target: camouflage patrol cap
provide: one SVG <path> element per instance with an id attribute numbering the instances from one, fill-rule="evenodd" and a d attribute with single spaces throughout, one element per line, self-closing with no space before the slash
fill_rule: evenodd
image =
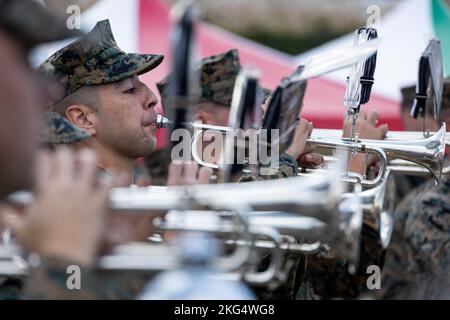
<path id="1" fill-rule="evenodd" d="M 201 82 L 200 92 L 197 98 L 191 103 L 211 102 L 230 107 L 236 78 L 241 68 L 238 52 L 235 48 L 227 52 L 202 59 L 201 63 L 197 68 L 200 72 L 200 84 Z M 158 89 L 160 92 L 163 102 L 169 95 L 168 91 L 169 83 L 171 77 L 169 74 L 166 78 L 157 84 Z"/>
<path id="2" fill-rule="evenodd" d="M 42 120 L 40 135 L 40 139 L 41 143 L 53 145 L 62 144 L 70 144 L 84 140 L 92 136 L 87 132 L 79 128 L 70 122 L 65 118 L 59 114 L 51 111 L 43 113 Z"/>
<path id="3" fill-rule="evenodd" d="M 148 54 L 126 53 L 120 49 L 116 43 L 110 27 L 109 19 L 98 22 L 91 32 L 74 42 L 66 46 L 55 53 L 44 62 L 40 67 L 41 71 L 50 76 L 60 84 L 62 88 L 62 94 L 60 100 L 79 89 L 85 85 L 97 85 L 115 82 L 136 74 L 139 75 L 147 72 L 155 68 L 163 61 L 163 55 Z"/>
<path id="4" fill-rule="evenodd" d="M 81 35 L 81 32 L 77 30 L 68 30 L 65 19 L 52 12 L 36 0 L 0 0 L 0 27 L 23 43 L 28 49 L 40 43 L 52 42 L 66 38 L 73 37 Z"/>
<path id="5" fill-rule="evenodd" d="M 208 57 L 202 60 L 201 69 L 201 101 L 212 101 L 222 105 L 230 106 L 232 98 L 235 82 L 241 68 L 238 52 L 235 48 L 225 53 Z"/>

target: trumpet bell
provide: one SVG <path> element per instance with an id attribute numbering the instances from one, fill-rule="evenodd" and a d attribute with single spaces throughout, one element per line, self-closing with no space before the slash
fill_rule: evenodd
<path id="1" fill-rule="evenodd" d="M 425 139 L 408 141 L 376 140 L 321 137 L 316 137 L 308 139 L 308 143 L 317 146 L 315 147 L 333 148 L 337 150 L 343 150 L 359 152 L 367 152 L 377 154 L 381 161 L 380 171 L 376 179 L 372 180 L 364 180 L 359 183 L 366 187 L 373 187 L 377 186 L 385 180 L 388 163 L 388 158 L 405 160 L 416 164 L 423 167 L 433 175 L 437 186 L 440 182 L 444 160 L 446 141 L 446 126 L 444 122 L 438 131 L 432 136 Z"/>
<path id="2" fill-rule="evenodd" d="M 440 130 L 430 137 L 425 139 L 413 141 L 380 141 L 383 149 L 388 157 L 401 159 L 413 162 L 426 168 L 432 175 L 435 181 L 436 185 L 439 185 L 441 178 L 444 160 L 446 141 L 446 124 L 444 123 L 440 126 Z"/>
<path id="3" fill-rule="evenodd" d="M 396 197 L 395 194 L 395 180 L 391 174 L 391 170 L 388 170 L 386 179 L 379 185 L 373 188 L 367 189 L 359 193 L 362 201 L 363 213 L 363 220 L 365 225 L 377 232 L 381 247 L 385 250 L 389 245 L 393 229 L 393 215 Z M 354 193 L 349 192 L 343 195 L 344 199 L 355 197 Z"/>

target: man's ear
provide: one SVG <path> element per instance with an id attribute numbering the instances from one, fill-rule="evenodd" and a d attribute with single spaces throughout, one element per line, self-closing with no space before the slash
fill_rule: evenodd
<path id="1" fill-rule="evenodd" d="M 80 104 L 81 105 L 73 105 L 69 106 L 66 110 L 66 118 L 72 123 L 78 127 L 84 130 L 93 136 L 96 134 L 95 120 L 93 116 L 92 108 L 88 106 Z"/>

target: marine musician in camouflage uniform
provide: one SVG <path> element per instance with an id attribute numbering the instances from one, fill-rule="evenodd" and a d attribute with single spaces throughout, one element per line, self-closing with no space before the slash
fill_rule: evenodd
<path id="1" fill-rule="evenodd" d="M 234 88 L 236 79 L 242 67 L 240 62 L 238 49 L 232 49 L 226 52 L 203 58 L 198 68 L 200 72 L 200 92 L 192 99 L 191 104 L 193 107 L 191 120 L 200 122 L 208 125 L 227 126 Z M 312 124 L 306 120 L 302 119 L 299 123 L 296 131 L 295 140 L 287 152 L 280 155 L 279 164 L 279 168 L 273 175 L 256 177 L 250 176 L 242 176 L 239 181 L 244 181 L 265 178 L 278 178 L 296 176 L 298 172 L 299 165 L 297 160 L 301 161 L 304 166 L 320 166 L 323 162 L 323 157 L 312 152 L 313 148 L 305 147 L 306 139 L 311 133 L 312 129 Z M 158 88 L 161 94 L 163 105 L 168 95 L 168 91 L 170 75 L 158 84 Z M 270 94 L 269 90 L 261 88 L 259 93 L 267 98 Z"/>
<path id="2" fill-rule="evenodd" d="M 375 297 L 383 299 L 450 299 L 450 176 L 447 174 L 442 176 L 440 185 L 436 187 L 433 178 L 421 185 L 407 195 L 398 206 L 394 214 L 395 224 L 391 242 L 386 254 L 386 260 L 381 279 L 381 290 L 373 293 Z M 448 130 L 450 123 L 450 82 L 445 79 L 441 110 L 439 117 L 439 123 L 445 122 Z"/>

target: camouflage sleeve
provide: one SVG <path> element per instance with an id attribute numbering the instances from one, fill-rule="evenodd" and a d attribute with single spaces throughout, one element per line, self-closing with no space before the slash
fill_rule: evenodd
<path id="1" fill-rule="evenodd" d="M 403 200 L 397 208 L 394 215 L 394 227 L 389 246 L 387 250 L 381 278 L 381 290 L 375 290 L 369 293 L 371 297 L 379 299 L 411 299 L 410 292 L 415 283 L 415 275 L 412 271 L 410 263 L 412 260 L 411 250 L 404 236 L 404 222 L 405 218 L 408 214 L 409 209 L 412 203 L 413 196 L 417 195 L 412 192 L 408 197 Z"/>
<path id="2" fill-rule="evenodd" d="M 405 237 L 411 245 L 416 254 L 415 256 L 417 263 L 422 269 L 433 273 L 438 276 L 445 275 L 450 277 L 450 181 L 448 178 L 447 181 L 443 183 L 435 190 L 429 190 L 420 196 L 418 203 L 411 208 L 410 215 L 406 218 L 405 233 Z"/>
<path id="3" fill-rule="evenodd" d="M 432 187 L 425 190 L 414 202 L 409 215 L 406 217 L 405 224 L 404 236 L 412 250 L 414 262 L 418 276 L 416 281 L 417 285 L 417 298 L 422 299 L 450 299 L 450 179 L 447 175 L 437 188 Z M 430 182 L 431 187 L 434 182 Z"/>
<path id="4" fill-rule="evenodd" d="M 298 164 L 296 160 L 288 154 L 284 153 L 280 156 L 279 161 L 279 167 L 276 172 L 272 175 L 269 177 L 272 179 L 284 178 L 289 177 L 293 177 L 298 175 Z"/>
<path id="5" fill-rule="evenodd" d="M 291 300 L 295 299 L 294 292 L 296 272 L 301 262 L 301 256 L 296 253 L 286 253 L 283 258 L 280 271 L 277 280 L 264 287 L 255 287 L 253 290 L 257 296 L 258 299 L 263 300 Z M 260 272 L 266 270 L 269 266 L 271 255 L 269 254 L 264 256 L 258 266 L 258 271 Z"/>
<path id="6" fill-rule="evenodd" d="M 46 300 L 59 299 L 103 299 L 107 298 L 103 291 L 101 286 L 93 271 L 88 268 L 80 267 L 80 288 L 70 286 L 71 279 L 68 278 L 73 274 L 67 271 L 69 266 L 74 265 L 78 266 L 77 264 L 58 257 L 42 257 L 39 266 L 32 268 L 30 275 L 26 282 L 23 295 L 23 299 L 42 299 Z"/>
<path id="7" fill-rule="evenodd" d="M 275 168 L 260 168 L 260 175 L 254 175 L 249 173 L 245 173 L 238 179 L 238 183 L 243 182 L 255 181 L 262 180 L 267 180 L 284 178 L 297 176 L 298 172 L 298 164 L 296 160 L 286 153 L 283 153 L 280 157 L 278 166 Z"/>
<path id="8" fill-rule="evenodd" d="M 382 288 L 376 297 L 386 299 L 425 299 L 438 298 L 445 294 L 450 298 L 450 245 L 449 241 L 450 227 L 450 182 L 448 176 L 437 189 L 433 185 L 433 181 L 428 182 L 408 195 L 398 207 L 395 213 L 394 232 L 386 256 L 386 260 L 382 276 Z"/>
<path id="9" fill-rule="evenodd" d="M 381 245 L 378 234 L 374 229 L 366 224 L 362 225 L 361 235 L 359 261 L 358 265 L 354 273 L 349 272 L 349 265 L 348 260 L 337 254 L 331 243 L 329 248 L 323 247 L 319 253 L 306 256 L 306 269 L 302 271 L 300 269 L 297 276 L 299 284 L 297 285 L 298 289 L 295 294 L 297 299 L 321 299 L 344 298 L 357 298 L 359 295 L 367 290 L 367 280 L 370 275 L 367 271 L 367 268 L 372 265 L 376 265 L 382 267 L 384 256 L 384 251 Z"/>
<path id="10" fill-rule="evenodd" d="M 323 248 L 321 252 L 306 257 L 307 264 L 306 269 L 299 273 L 297 276 L 301 281 L 295 294 L 297 299 L 303 300 L 316 299 L 330 299 L 339 297 L 344 298 L 355 298 L 359 293 L 359 285 L 356 278 L 349 273 L 347 261 L 337 256 L 335 250 Z"/>

